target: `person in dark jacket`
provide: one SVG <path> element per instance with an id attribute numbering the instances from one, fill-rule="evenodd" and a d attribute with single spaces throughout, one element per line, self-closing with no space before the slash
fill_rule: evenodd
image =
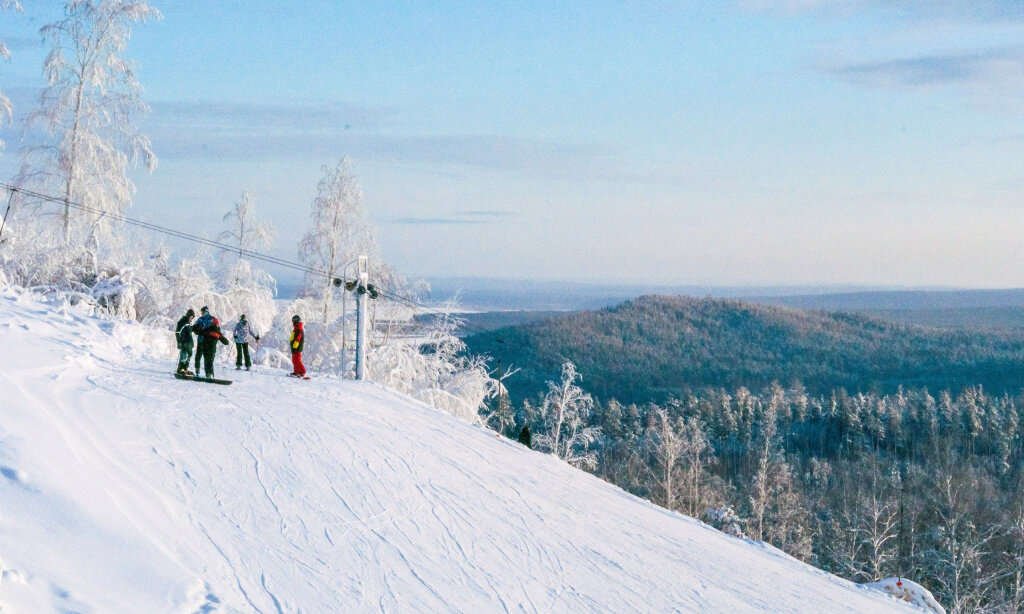
<path id="1" fill-rule="evenodd" d="M 195 356 L 194 370 L 197 375 L 200 371 L 202 358 L 202 354 L 199 350 L 198 346 L 202 339 L 203 332 L 212 322 L 213 318 L 210 314 L 207 306 L 203 306 L 200 311 L 200 316 L 192 326 L 192 330 L 196 335 L 197 346 Z"/>
<path id="2" fill-rule="evenodd" d="M 236 347 L 236 370 L 240 370 L 243 363 L 243 356 L 246 370 L 250 370 L 251 362 L 249 352 L 249 339 L 252 338 L 259 343 L 260 336 L 250 325 L 246 318 L 245 314 L 242 314 L 234 329 L 233 337 Z"/>
<path id="3" fill-rule="evenodd" d="M 192 334 L 191 323 L 195 313 L 193 309 L 189 308 L 181 319 L 177 323 L 175 329 L 176 340 L 179 351 L 179 358 L 178 362 L 177 373 L 191 375 L 187 368 L 193 352 L 193 348 L 194 344 Z"/>
<path id="4" fill-rule="evenodd" d="M 290 339 L 290 347 L 293 366 L 293 371 L 292 376 L 303 377 L 306 375 L 306 370 L 302 362 L 302 354 L 304 347 L 304 330 L 302 320 L 297 314 L 292 317 L 293 329 Z"/>
<path id="5" fill-rule="evenodd" d="M 524 425 L 519 434 L 518 439 L 519 443 L 520 443 L 531 449 L 532 449 L 532 441 L 531 432 L 528 424 Z"/>
<path id="6" fill-rule="evenodd" d="M 197 333 L 198 340 L 197 347 L 197 357 L 203 357 L 205 375 L 207 379 L 212 379 L 214 375 L 214 361 L 216 353 L 216 346 L 218 342 L 228 346 L 227 338 L 221 332 L 218 318 L 211 317 L 207 310 L 193 326 L 193 330 Z M 209 316 L 207 324 L 202 325 L 205 316 Z M 198 375 L 198 364 L 196 371 Z"/>

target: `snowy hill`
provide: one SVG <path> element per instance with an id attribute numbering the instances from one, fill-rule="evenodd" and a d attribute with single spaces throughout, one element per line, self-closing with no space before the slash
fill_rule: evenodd
<path id="1" fill-rule="evenodd" d="M 55 310 L 9 292 L 0 294 L 0 600 L 2 612 L 419 612 L 906 612 L 916 610 L 877 591 L 855 585 L 805 565 L 772 548 L 731 538 L 684 516 L 662 510 L 568 465 L 371 384 L 331 379 L 297 381 L 276 370 L 237 374 L 231 387 L 182 382 L 171 378 L 170 337 L 135 324 L 93 318 L 71 310 Z"/>

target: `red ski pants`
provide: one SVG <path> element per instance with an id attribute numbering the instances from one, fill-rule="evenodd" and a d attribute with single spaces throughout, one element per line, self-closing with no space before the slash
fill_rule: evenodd
<path id="1" fill-rule="evenodd" d="M 293 366 L 293 374 L 304 376 L 306 374 L 306 370 L 302 362 L 302 352 L 293 352 L 291 355 Z"/>

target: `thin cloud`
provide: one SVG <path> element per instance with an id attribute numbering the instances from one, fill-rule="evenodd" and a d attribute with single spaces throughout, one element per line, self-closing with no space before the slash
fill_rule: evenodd
<path id="1" fill-rule="evenodd" d="M 486 218 L 503 218 L 512 216 L 513 212 L 509 211 L 495 210 L 471 210 L 469 211 L 462 211 L 456 212 L 456 214 L 462 216 Z"/>
<path id="2" fill-rule="evenodd" d="M 607 146 L 586 145 L 548 140 L 480 134 L 414 136 L 393 134 L 394 110 L 342 104 L 319 106 L 272 106 L 216 102 L 157 102 L 152 104 L 143 129 L 153 140 L 154 148 L 162 158 L 257 160 L 306 157 L 322 160 L 335 158 L 342 152 L 353 157 L 383 164 L 457 165 L 487 170 L 531 171 L 568 176 L 609 174 L 617 166 Z"/>
<path id="3" fill-rule="evenodd" d="M 150 122 L 156 124 L 179 125 L 183 124 L 210 129 L 232 131 L 247 127 L 279 132 L 285 130 L 301 130 L 309 132 L 377 129 L 389 122 L 395 113 L 391 109 L 342 103 L 328 103 L 313 105 L 261 105 L 246 103 L 199 101 L 159 101 L 151 103 Z"/>
<path id="4" fill-rule="evenodd" d="M 392 167 L 410 166 L 471 169 L 487 172 L 516 172 L 558 180 L 589 180 L 633 184 L 681 185 L 693 180 L 683 172 L 636 168 L 624 163 L 618 148 L 604 143 L 574 143 L 542 138 L 528 138 L 486 134 L 406 135 L 396 132 L 398 110 L 341 103 L 293 105 L 262 105 L 246 103 L 191 101 L 151 101 L 151 112 L 140 119 L 140 130 L 152 140 L 154 150 L 162 161 L 189 160 L 216 163 L 226 160 L 245 162 L 309 160 L 321 163 L 346 155 L 366 163 Z M 16 104 L 16 113 L 31 106 Z"/>
<path id="5" fill-rule="evenodd" d="M 405 217 L 392 220 L 388 223 L 400 225 L 479 225 L 487 223 L 480 220 L 469 220 L 465 219 L 436 217 L 431 218 L 421 217 Z"/>
<path id="6" fill-rule="evenodd" d="M 738 0 L 738 5 L 747 10 L 769 13 L 792 17 L 807 15 L 826 17 L 848 17 L 855 14 L 881 14 L 913 21 L 925 21 L 948 20 L 982 22 L 1009 22 L 1024 21 L 1024 4 L 1019 0 L 947 0 L 935 2 L 894 2 L 890 0 Z"/>
<path id="7" fill-rule="evenodd" d="M 915 88 L 945 85 L 964 85 L 982 87 L 1019 80 L 1024 71 L 1024 48 L 1016 47 L 988 51 L 929 55 L 916 57 L 850 65 L 832 69 L 833 73 L 849 80 L 875 86 L 906 88 Z"/>

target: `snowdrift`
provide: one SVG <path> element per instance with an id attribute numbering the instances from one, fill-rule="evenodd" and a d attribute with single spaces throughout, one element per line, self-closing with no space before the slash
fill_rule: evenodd
<path id="1" fill-rule="evenodd" d="M 729 537 L 689 518 L 662 510 L 559 461 L 372 384 L 330 379 L 294 380 L 281 371 L 219 372 L 237 381 L 230 388 L 174 380 L 172 351 L 145 327 L 48 307 L 8 291 L 0 296 L 0 611 L 13 612 L 395 612 L 909 612 L 915 609 L 881 592 L 855 585 L 803 564 L 774 549 Z"/>

